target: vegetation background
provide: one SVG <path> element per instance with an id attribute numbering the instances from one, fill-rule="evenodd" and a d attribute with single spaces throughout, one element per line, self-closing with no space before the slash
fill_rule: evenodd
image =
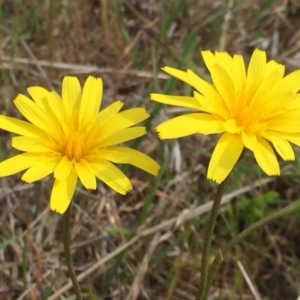
<path id="1" fill-rule="evenodd" d="M 171 0 L 167 1 L 151 0 L 2 0 L 0 6 L 0 113 L 20 117 L 12 101 L 18 93 L 25 93 L 28 86 L 39 85 L 59 92 L 62 78 L 69 73 L 79 76 L 82 83 L 89 73 L 104 79 L 104 106 L 118 99 L 125 101 L 126 107 L 143 106 L 153 115 L 146 123 L 148 130 L 147 136 L 132 144 L 158 161 L 163 167 L 157 179 L 133 168 L 124 168 L 134 184 L 134 190 L 124 197 L 116 194 L 100 183 L 96 191 L 87 191 L 78 186 L 74 202 L 72 225 L 73 257 L 83 293 L 84 299 L 126 299 L 185 300 L 194 299 L 199 281 L 199 266 L 207 213 L 217 185 L 206 179 L 206 170 L 217 136 L 193 136 L 177 140 L 160 142 L 154 128 L 159 122 L 184 111 L 180 108 L 162 106 L 149 100 L 149 92 L 160 92 L 168 94 L 190 94 L 191 88 L 161 72 L 160 68 L 166 65 L 183 69 L 190 68 L 205 78 L 210 79 L 199 52 L 204 49 L 241 53 L 247 62 L 254 48 L 267 50 L 268 56 L 286 65 L 287 72 L 300 67 L 300 2 L 296 0 Z M 74 299 L 65 266 L 62 243 L 62 217 L 49 210 L 49 196 L 52 185 L 52 177 L 35 184 L 25 184 L 18 175 L 0 180 L 0 300 Z M 296 214 L 277 221 L 255 232 L 225 257 L 209 299 L 261 299 L 282 300 L 297 299 L 300 288 L 300 215 Z M 268 179 L 258 168 L 251 153 L 247 153 L 236 167 L 231 177 L 214 236 L 212 257 L 234 235 L 253 222 L 298 199 L 300 194 L 300 150 L 295 148 L 297 156 L 296 162 L 281 163 L 282 176 Z M 0 160 L 17 153 L 10 147 L 10 134 L 1 131 Z"/>

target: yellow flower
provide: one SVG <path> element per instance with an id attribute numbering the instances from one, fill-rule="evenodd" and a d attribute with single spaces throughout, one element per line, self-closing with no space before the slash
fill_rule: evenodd
<path id="1" fill-rule="evenodd" d="M 22 180 L 30 183 L 38 180 L 52 173 L 55 179 L 50 200 L 50 208 L 59 213 L 64 213 L 73 197 L 78 177 L 85 188 L 90 189 L 96 189 L 96 176 L 117 192 L 124 194 L 133 188 L 131 183 L 124 173 L 111 163 L 128 163 L 154 175 L 158 173 L 159 165 L 148 156 L 136 150 L 121 146 L 114 145 L 137 138 L 146 134 L 145 127 L 131 127 L 136 124 L 150 117 L 144 108 L 136 108 L 120 111 L 123 105 L 122 101 L 117 101 L 99 112 L 102 96 L 102 82 L 101 78 L 88 77 L 82 90 L 77 77 L 66 76 L 62 84 L 62 98 L 55 92 L 39 87 L 31 87 L 27 89 L 34 101 L 21 94 L 14 101 L 17 108 L 29 122 L 16 119 L 5 116 L 0 116 L 0 128 L 20 135 L 12 139 L 12 147 L 25 152 L 0 163 L 0 176 L 8 176 L 23 170 L 28 169 L 22 176 Z"/>
<path id="2" fill-rule="evenodd" d="M 162 68 L 165 72 L 189 84 L 196 89 L 192 97 L 151 94 L 151 99 L 161 103 L 191 108 L 200 111 L 180 116 L 160 124 L 157 128 L 160 138 L 165 139 L 182 137 L 198 133 L 206 135 L 220 133 L 222 134 L 213 152 L 208 169 L 208 178 L 220 183 L 228 176 L 245 147 L 252 151 L 257 162 L 263 171 L 269 175 L 280 175 L 280 169 L 273 147 L 284 160 L 295 160 L 294 153 L 289 141 L 300 146 L 300 97 L 297 93 L 300 87 L 300 69 L 284 77 L 285 67 L 274 60 L 267 62 L 265 51 L 255 50 L 251 58 L 247 71 L 242 56 L 238 55 L 231 56 L 225 52 L 219 52 L 201 51 L 204 61 L 211 75 L 213 84 L 207 82 L 199 77 L 191 70 L 183 71 L 168 67 Z"/>

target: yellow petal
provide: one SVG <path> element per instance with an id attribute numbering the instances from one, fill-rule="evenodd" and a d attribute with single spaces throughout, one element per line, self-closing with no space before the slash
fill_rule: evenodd
<path id="1" fill-rule="evenodd" d="M 142 136 L 146 134 L 146 130 L 145 127 L 135 127 L 122 129 L 111 135 L 112 136 L 104 137 L 100 136 L 98 140 L 96 141 L 95 142 L 95 148 L 99 148 L 113 145 L 118 144 L 135 139 Z"/>
<path id="2" fill-rule="evenodd" d="M 250 87 L 251 86 L 256 86 L 259 84 L 263 81 L 266 64 L 266 53 L 263 51 L 256 49 L 253 53 L 251 58 L 250 61 L 247 74 L 247 79 Z"/>
<path id="3" fill-rule="evenodd" d="M 166 104 L 171 105 L 185 107 L 196 109 L 201 109 L 201 107 L 198 102 L 194 97 L 166 95 L 158 94 L 150 94 L 150 99 L 157 102 Z"/>
<path id="4" fill-rule="evenodd" d="M 143 108 L 135 108 L 127 110 L 117 114 L 108 121 L 101 129 L 100 136 L 100 140 L 105 140 L 115 135 L 119 131 L 132 126 L 148 118 L 149 116 L 148 112 Z"/>
<path id="5" fill-rule="evenodd" d="M 72 161 L 66 156 L 64 156 L 57 165 L 54 172 L 54 178 L 56 178 L 58 180 L 63 180 L 67 178 L 70 174 L 73 168 L 73 161 Z"/>
<path id="6" fill-rule="evenodd" d="M 15 100 L 15 104 L 24 117 L 32 123 L 41 129 L 47 132 L 53 136 L 57 138 L 59 138 L 59 133 L 57 130 L 57 124 L 52 121 L 49 117 L 47 113 L 31 100 L 25 96 L 21 94 L 19 94 Z"/>
<path id="7" fill-rule="evenodd" d="M 228 133 L 224 133 L 219 140 L 213 152 L 209 165 L 208 170 L 207 177 L 220 184 L 229 174 L 238 160 L 243 150 L 244 146 L 240 135 L 237 135 Z"/>
<path id="8" fill-rule="evenodd" d="M 255 158 L 258 164 L 264 172 L 268 175 L 279 175 L 280 171 L 278 161 L 274 152 L 272 148 L 266 140 L 260 137 L 258 137 L 257 144 L 255 150 L 253 151 L 254 153 Z"/>
<path id="9" fill-rule="evenodd" d="M 10 132 L 29 137 L 38 138 L 43 138 L 47 137 L 44 132 L 44 131 L 39 128 L 36 126 L 28 122 L 5 116 L 1 115 L 0 116 L 0 128 Z"/>
<path id="10" fill-rule="evenodd" d="M 53 160 L 53 161 L 40 160 L 36 162 L 23 174 L 23 175 L 21 179 L 26 182 L 31 183 L 41 179 L 45 177 L 54 172 L 54 170 L 57 164 L 57 161 Z"/>
<path id="11" fill-rule="evenodd" d="M 93 122 L 92 127 L 89 133 L 86 137 L 86 145 L 94 145 L 97 141 L 102 140 L 103 132 L 102 128 L 118 113 L 124 104 L 124 103 L 120 101 L 115 102 L 98 113 Z"/>
<path id="12" fill-rule="evenodd" d="M 191 113 L 193 114 L 188 114 L 177 117 L 174 118 L 163 123 L 159 125 L 156 129 L 159 134 L 160 139 L 168 139 L 182 137 L 198 133 L 201 127 L 200 121 L 201 117 L 201 113 Z"/>
<path id="13" fill-rule="evenodd" d="M 279 154 L 284 160 L 295 160 L 295 157 L 294 152 L 291 146 L 287 140 L 279 134 L 272 132 L 265 132 L 262 134 L 262 138 L 263 137 L 271 142 L 276 150 Z"/>
<path id="14" fill-rule="evenodd" d="M 66 179 L 62 180 L 60 180 L 56 179 L 54 183 L 51 195 L 50 202 L 50 206 L 51 210 L 55 211 L 61 214 L 63 214 L 67 209 L 70 204 L 71 201 L 74 194 L 77 182 L 77 176 L 76 172 L 72 171 Z"/>
<path id="15" fill-rule="evenodd" d="M 191 113 L 193 114 L 188 114 L 176 117 L 161 124 L 156 128 L 158 132 L 161 139 L 168 139 L 182 137 L 197 133 L 209 134 L 213 133 L 224 132 L 224 127 L 222 126 L 223 122 L 219 121 L 213 116 L 208 114 L 202 113 Z"/>
<path id="16" fill-rule="evenodd" d="M 84 126 L 89 122 L 96 116 L 99 111 L 100 105 L 101 105 L 102 95 L 103 84 L 101 78 L 96 78 L 92 76 L 89 76 L 86 81 L 84 85 L 82 95 L 79 114 L 80 125 L 81 123 L 83 127 Z"/>
<path id="17" fill-rule="evenodd" d="M 224 121 L 220 120 L 215 116 L 207 114 L 201 114 L 201 119 L 199 123 L 200 126 L 199 133 L 207 135 L 210 134 L 223 133 L 225 130 L 224 125 Z"/>
<path id="18" fill-rule="evenodd" d="M 94 127 L 97 128 L 102 127 L 114 117 L 121 109 L 123 107 L 124 103 L 120 101 L 116 101 L 98 113 L 94 121 Z"/>
<path id="19" fill-rule="evenodd" d="M 91 164 L 91 165 L 95 170 L 97 173 L 96 172 L 96 176 L 110 187 L 117 192 L 121 194 L 126 194 L 130 189 L 131 191 L 132 187 L 131 183 L 124 173 L 119 169 L 111 163 L 106 160 L 100 159 L 96 160 L 94 160 Z"/>
<path id="20" fill-rule="evenodd" d="M 300 79 L 299 81 L 300 75 L 300 70 L 297 70 L 293 72 L 284 77 L 282 81 L 282 84 L 284 91 L 290 91 L 293 93 L 297 93 L 300 89 Z"/>
<path id="21" fill-rule="evenodd" d="M 188 77 L 186 72 L 184 71 L 179 70 L 174 68 L 169 67 L 165 66 L 167 67 L 163 67 L 162 70 L 167 73 L 189 84 L 190 84 L 190 79 Z"/>
<path id="22" fill-rule="evenodd" d="M 201 51 L 202 57 L 204 61 L 204 62 L 208 69 L 211 74 L 212 68 L 213 67 L 217 64 L 216 56 L 215 58 L 214 54 L 211 51 L 207 50 L 203 51 Z"/>
<path id="23" fill-rule="evenodd" d="M 55 126 L 58 131 L 59 129 L 59 123 L 63 124 L 63 116 L 64 108 L 60 96 L 55 92 L 54 91 L 50 92 L 43 88 L 39 87 L 31 87 L 27 89 L 31 96 L 40 108 L 44 111 Z"/>
<path id="24" fill-rule="evenodd" d="M 280 64 L 273 60 L 270 60 L 266 65 L 265 71 L 264 78 L 265 79 L 271 74 L 274 72 L 278 74 L 278 78 L 281 79 L 283 78 L 285 70 L 285 67 L 281 64 Z"/>
<path id="25" fill-rule="evenodd" d="M 134 109 L 129 109 L 121 112 L 117 114 L 106 123 L 107 124 L 101 128 L 103 136 L 108 136 L 115 132 L 120 130 L 121 129 L 127 128 L 132 126 L 146 119 L 150 116 L 147 111 L 143 108 L 132 108 Z"/>
<path id="26" fill-rule="evenodd" d="M 288 133 L 298 133 L 299 135 L 300 129 L 300 124 L 299 120 L 296 120 L 291 118 L 279 119 L 279 117 L 272 119 L 267 125 L 267 129 L 271 131 L 285 132 Z"/>
<path id="27" fill-rule="evenodd" d="M 0 164 L 0 177 L 8 176 L 19 172 L 29 168 L 33 165 L 35 164 L 38 159 L 38 155 L 37 155 L 33 153 L 22 153 L 24 154 L 17 155 L 13 157 L 3 161 Z"/>
<path id="28" fill-rule="evenodd" d="M 260 106 L 262 111 L 269 117 L 268 111 L 278 110 L 278 108 L 283 107 L 282 104 L 282 99 L 275 94 L 272 93 L 272 88 L 278 84 L 281 79 L 281 74 L 277 71 L 275 70 L 264 79 L 264 81 L 260 83 L 260 84 L 252 98 L 250 107 L 258 107 Z M 289 98 L 286 99 L 289 101 Z"/>
<path id="29" fill-rule="evenodd" d="M 125 110 L 119 113 L 115 116 L 115 120 L 116 122 L 120 122 L 123 125 L 118 128 L 126 128 L 132 126 L 145 120 L 148 118 L 149 118 L 150 114 L 147 112 L 145 108 L 139 107 L 137 108 L 133 108 Z"/>
<path id="30" fill-rule="evenodd" d="M 51 143 L 50 141 L 34 138 L 25 137 L 21 136 L 16 137 L 12 138 L 12 147 L 21 151 L 32 152 L 32 153 L 37 152 L 52 152 L 57 151 L 59 150 L 58 146 L 54 143 Z"/>
<path id="31" fill-rule="evenodd" d="M 79 105 L 81 98 L 81 86 L 79 81 L 77 77 L 71 76 L 65 76 L 62 83 L 62 97 L 64 106 L 66 109 L 69 115 L 73 115 L 72 114 L 75 108 L 79 109 Z"/>
<path id="32" fill-rule="evenodd" d="M 33 86 L 35 87 L 29 87 L 27 90 L 30 95 L 37 105 L 45 111 L 46 111 L 45 108 L 44 104 L 47 100 L 48 102 L 47 98 L 49 93 L 50 92 L 43 88 L 38 86 Z"/>
<path id="33" fill-rule="evenodd" d="M 232 75 L 233 59 L 227 52 L 220 52 L 216 51 L 215 53 L 216 63 L 220 65 L 223 68 L 230 72 L 230 75 Z"/>
<path id="34" fill-rule="evenodd" d="M 224 128 L 226 132 L 227 130 L 227 132 L 235 134 L 236 133 L 240 133 L 242 128 L 240 127 L 239 126 L 238 122 L 234 119 L 230 119 L 225 122 L 224 123 Z"/>
<path id="35" fill-rule="evenodd" d="M 217 100 L 215 99 L 220 99 L 222 102 L 222 100 L 216 89 L 213 85 L 199 77 L 199 76 L 192 71 L 191 70 L 187 70 L 187 74 L 190 84 L 191 85 L 196 89 L 204 96 L 208 99 L 210 99 L 213 101 Z"/>
<path id="36" fill-rule="evenodd" d="M 48 117 L 45 111 L 44 111 L 31 100 L 27 97 L 21 94 L 19 94 L 15 100 L 15 104 L 24 117 L 32 123 L 43 130 L 47 128 L 46 122 L 47 124 L 48 118 Z"/>
<path id="37" fill-rule="evenodd" d="M 242 139 L 245 146 L 247 148 L 252 151 L 255 149 L 257 143 L 257 139 L 256 135 L 251 132 L 242 131 Z"/>
<path id="38" fill-rule="evenodd" d="M 295 94 L 297 95 L 294 95 L 290 97 L 289 98 L 289 103 L 288 101 L 287 105 L 286 109 L 291 110 L 299 110 L 300 108 L 300 94 Z M 287 97 L 285 97 L 285 101 L 287 101 Z"/>
<path id="39" fill-rule="evenodd" d="M 218 116 L 223 119 L 226 119 L 230 117 L 230 114 L 228 108 L 222 103 L 220 106 L 219 102 L 221 101 L 216 101 L 217 98 L 215 97 L 210 97 L 204 96 L 198 93 L 199 92 L 194 92 L 194 95 L 196 99 L 202 107 L 202 110 L 208 113 L 210 113 Z M 216 97 L 220 98 L 219 95 Z"/>
<path id="40" fill-rule="evenodd" d="M 286 139 L 290 142 L 298 146 L 300 146 L 300 137 L 299 133 L 284 133 L 280 132 L 279 135 Z"/>
<path id="41" fill-rule="evenodd" d="M 233 81 L 236 95 L 240 93 L 245 86 L 246 82 L 246 73 L 244 61 L 243 57 L 240 55 L 234 55 L 233 60 L 233 66 L 232 64 L 233 70 L 233 76 L 234 80 Z"/>
<path id="42" fill-rule="evenodd" d="M 49 93 L 48 98 L 49 102 L 45 103 L 45 108 L 47 112 L 53 121 L 57 125 L 58 131 L 62 126 L 62 128 L 66 128 L 67 113 L 62 101 L 61 97 L 54 91 L 53 91 Z"/>
<path id="43" fill-rule="evenodd" d="M 217 90 L 221 96 L 224 101 L 224 107 L 228 109 L 232 109 L 233 105 L 234 104 L 232 100 L 235 96 L 234 83 L 233 84 L 234 79 L 231 78 L 226 70 L 217 65 L 211 67 L 211 76 L 215 86 Z"/>
<path id="44" fill-rule="evenodd" d="M 117 146 L 113 146 L 107 148 L 98 150 L 98 155 L 103 159 L 105 159 L 115 163 L 130 164 L 139 168 L 153 175 L 157 175 L 160 167 L 153 159 L 141 152 L 130 148 Z"/>
<path id="45" fill-rule="evenodd" d="M 80 180 L 84 187 L 88 189 L 92 189 L 95 190 L 97 185 L 96 182 L 96 178 L 95 176 L 92 168 L 86 160 L 82 159 L 78 162 L 75 162 L 74 165 L 75 165 L 75 169 Z"/>

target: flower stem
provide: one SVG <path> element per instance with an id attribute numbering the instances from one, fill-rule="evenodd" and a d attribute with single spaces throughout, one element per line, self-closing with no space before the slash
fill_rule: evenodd
<path id="1" fill-rule="evenodd" d="M 67 267 L 72 281 L 76 297 L 77 300 L 82 300 L 80 288 L 76 275 L 73 264 L 71 255 L 70 244 L 70 224 L 71 212 L 72 202 L 71 202 L 65 213 L 64 218 L 64 250 Z"/>
<path id="2" fill-rule="evenodd" d="M 218 187 L 216 195 L 213 204 L 210 214 L 210 216 L 207 225 L 204 242 L 201 264 L 201 276 L 200 287 L 197 295 L 196 300 L 204 300 L 204 295 L 208 281 L 209 260 L 210 254 L 210 250 L 212 238 L 221 201 L 225 188 L 227 180 L 227 177 Z"/>
<path id="3" fill-rule="evenodd" d="M 251 232 L 273 221 L 294 211 L 295 210 L 300 208 L 300 200 L 299 200 L 283 208 L 269 216 L 266 217 L 254 223 L 247 228 L 241 232 L 228 243 L 220 251 L 221 255 L 217 255 L 214 259 L 210 267 L 208 272 L 209 276 L 207 284 L 205 288 L 205 291 L 203 299 L 206 299 L 208 296 L 210 288 L 218 268 L 224 256 L 238 243 Z"/>

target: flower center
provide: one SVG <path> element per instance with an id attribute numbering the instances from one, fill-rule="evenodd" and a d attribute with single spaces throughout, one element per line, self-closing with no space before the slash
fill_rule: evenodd
<path id="1" fill-rule="evenodd" d="M 255 121 L 255 116 L 251 110 L 247 107 L 246 107 L 238 113 L 235 118 L 237 122 L 238 125 L 239 123 L 239 127 L 246 128 L 250 127 Z"/>
<path id="2" fill-rule="evenodd" d="M 69 134 L 69 135 L 66 139 L 66 141 L 64 149 L 65 154 L 67 155 L 70 160 L 72 160 L 79 161 L 82 156 L 84 155 L 85 149 L 84 144 L 84 140 L 81 134 L 77 131 Z"/>
<path id="3" fill-rule="evenodd" d="M 261 130 L 263 128 L 263 124 L 260 124 L 260 109 L 254 106 L 250 107 L 245 99 L 241 100 L 241 98 L 237 105 L 232 110 L 231 118 L 225 122 L 225 128 L 228 132 L 235 133 L 240 133 L 244 131 L 250 132 L 254 134 Z"/>

